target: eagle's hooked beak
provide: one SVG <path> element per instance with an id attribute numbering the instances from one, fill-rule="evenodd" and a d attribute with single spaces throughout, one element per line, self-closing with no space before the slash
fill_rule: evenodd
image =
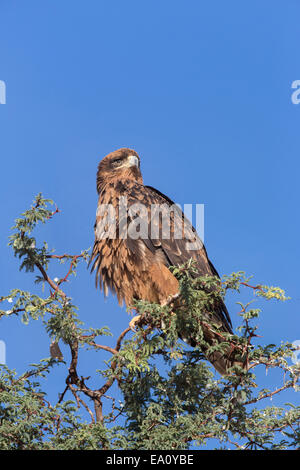
<path id="1" fill-rule="evenodd" d="M 137 156 L 133 155 L 129 155 L 126 162 L 125 166 L 131 167 L 132 166 L 137 166 L 135 167 L 139 168 L 139 160 Z"/>

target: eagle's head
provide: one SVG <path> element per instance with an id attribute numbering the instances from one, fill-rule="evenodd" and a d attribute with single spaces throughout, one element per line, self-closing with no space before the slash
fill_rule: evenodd
<path id="1" fill-rule="evenodd" d="M 98 166 L 97 179 L 97 190 L 99 194 L 105 184 L 113 180 L 117 181 L 129 179 L 133 179 L 138 182 L 142 183 L 142 178 L 140 170 L 140 158 L 136 151 L 128 148 L 121 148 L 105 156 L 100 162 Z"/>

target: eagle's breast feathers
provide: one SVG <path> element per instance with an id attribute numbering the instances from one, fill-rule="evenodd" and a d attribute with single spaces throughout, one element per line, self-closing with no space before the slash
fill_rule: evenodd
<path id="1" fill-rule="evenodd" d="M 95 229 L 95 241 L 92 255 L 93 263 L 93 268 L 96 272 L 96 283 L 107 294 L 109 290 L 116 294 L 120 305 L 124 301 L 128 307 L 132 304 L 134 299 L 141 299 L 161 303 L 165 301 L 169 296 L 177 293 L 179 288 L 178 282 L 168 268 L 170 263 L 166 256 L 158 239 L 144 238 L 133 238 L 123 233 L 130 228 L 130 223 L 134 221 L 134 216 L 130 210 L 134 204 L 141 203 L 148 211 L 147 222 L 151 220 L 151 203 L 156 204 L 154 197 L 150 198 L 150 191 L 145 187 L 136 183 L 128 184 L 126 188 L 117 181 L 105 186 L 99 196 L 98 208 L 113 207 L 115 217 L 111 226 L 105 224 L 109 210 L 97 210 Z M 125 200 L 127 204 L 126 212 L 121 210 L 120 204 Z M 178 248 L 177 257 L 182 253 Z"/>

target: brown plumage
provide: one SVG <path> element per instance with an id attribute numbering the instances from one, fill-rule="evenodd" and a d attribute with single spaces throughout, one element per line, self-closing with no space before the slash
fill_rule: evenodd
<path id="1" fill-rule="evenodd" d="M 123 148 L 109 154 L 99 163 L 97 175 L 97 189 L 99 196 L 95 227 L 95 241 L 91 258 L 92 270 L 96 270 L 96 284 L 107 294 L 109 290 L 117 295 L 120 304 L 124 303 L 130 307 L 135 299 L 163 304 L 178 293 L 179 283 L 167 267 L 181 265 L 193 258 L 200 276 L 219 275 L 208 258 L 205 248 L 193 227 L 169 198 L 150 186 L 144 186 L 140 169 L 140 158 L 134 150 Z M 221 298 L 213 307 L 213 311 L 207 314 L 208 322 L 217 324 L 221 332 L 232 333 L 230 317 Z M 233 362 L 231 351 L 227 354 L 215 353 L 207 357 L 221 374 L 225 374 L 227 369 Z M 204 337 L 209 344 L 220 341 L 220 336 L 213 333 L 211 329 L 203 326 Z M 159 205 L 162 215 L 154 218 L 151 208 L 154 204 Z M 164 227 L 162 222 L 169 214 L 171 219 L 170 226 Z M 196 249 L 188 250 L 188 245 L 191 241 L 196 245 Z M 142 204 L 144 212 L 138 211 L 136 204 Z M 130 224 L 134 226 L 134 235 L 130 231 Z M 115 211 L 116 219 L 111 212 L 112 207 Z M 141 236 L 142 228 L 147 231 Z M 138 219 L 141 223 L 134 225 Z M 180 240 L 178 233 L 183 235 Z M 194 345 L 191 338 L 189 343 Z M 183 233 L 183 219 L 185 224 Z"/>

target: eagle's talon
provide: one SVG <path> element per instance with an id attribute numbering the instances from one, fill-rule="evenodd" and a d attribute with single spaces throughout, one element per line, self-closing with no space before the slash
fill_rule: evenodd
<path id="1" fill-rule="evenodd" d="M 179 292 L 177 293 L 169 296 L 166 301 L 162 302 L 162 304 L 160 305 L 165 306 L 170 305 L 171 303 L 179 297 Z"/>
<path id="2" fill-rule="evenodd" d="M 129 323 L 129 327 L 131 328 L 131 330 L 135 332 L 136 330 L 136 325 L 140 322 L 142 315 L 137 315 L 136 317 L 135 315 Z"/>

